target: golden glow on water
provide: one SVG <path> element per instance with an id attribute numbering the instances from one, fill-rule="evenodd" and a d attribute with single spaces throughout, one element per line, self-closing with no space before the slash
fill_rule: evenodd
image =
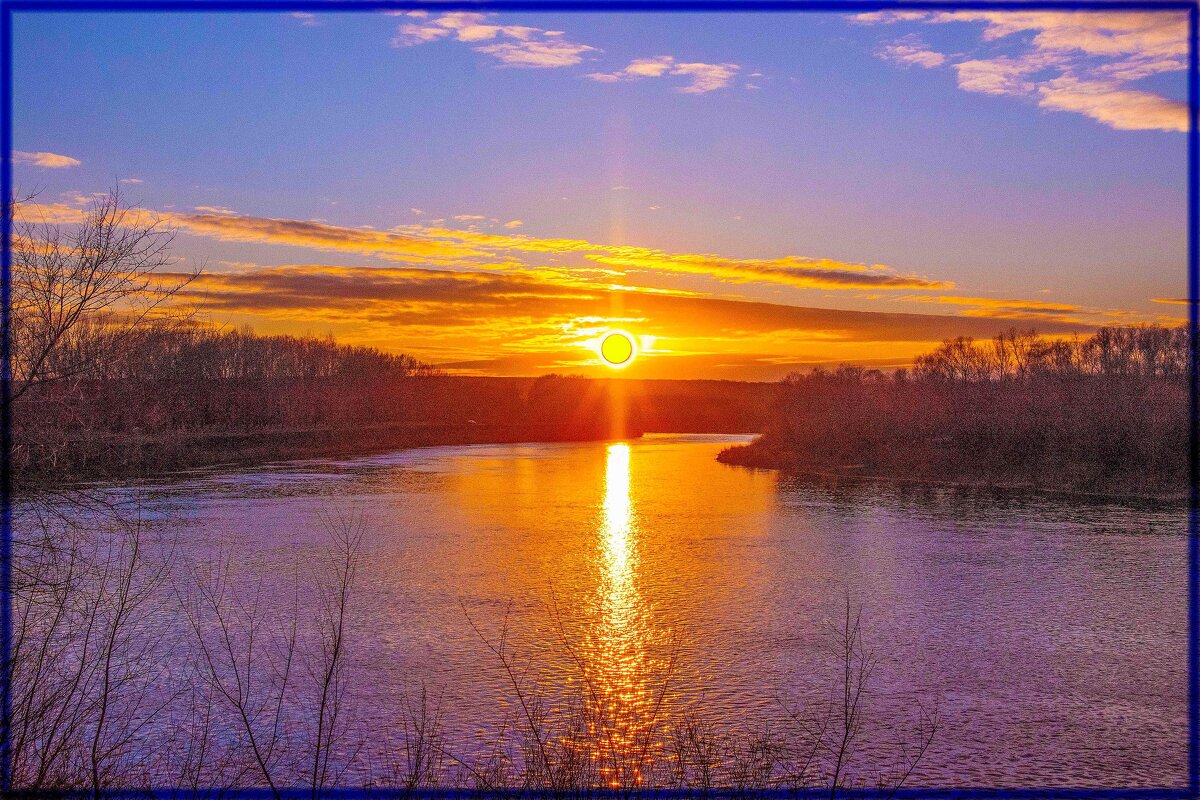
<path id="1" fill-rule="evenodd" d="M 608 593 L 610 600 L 616 600 L 621 607 L 627 605 L 628 594 L 631 590 L 632 565 L 629 560 L 637 555 L 632 551 L 632 507 L 630 495 L 630 449 L 628 444 L 616 443 L 608 446 L 606 454 L 605 493 L 603 508 L 603 530 L 606 571 L 605 577 L 610 589 Z"/>
<path id="2" fill-rule="evenodd" d="M 651 662 L 647 654 L 650 632 L 638 587 L 639 537 L 636 512 L 631 498 L 630 445 L 616 442 L 607 446 L 604 489 L 599 540 L 601 573 L 598 585 L 598 624 L 584 650 L 584 666 L 589 687 L 590 715 L 594 758 L 605 781 L 614 788 L 640 785 L 653 757 L 651 746 L 656 703 L 649 685 Z"/>

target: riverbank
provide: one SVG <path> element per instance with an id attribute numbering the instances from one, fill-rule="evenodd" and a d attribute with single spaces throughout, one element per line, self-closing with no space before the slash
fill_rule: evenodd
<path id="1" fill-rule="evenodd" d="M 380 382 L 331 380 L 212 381 L 201 384 L 96 382 L 67 397 L 53 396 L 50 387 L 14 408 L 13 472 L 19 493 L 80 482 L 146 478 L 179 470 L 226 464 L 250 465 L 281 460 L 362 455 L 413 447 L 516 442 L 588 441 L 635 437 L 644 432 L 726 433 L 762 430 L 777 387 L 773 384 L 702 381 L 597 380 L 551 376 L 536 378 L 500 378 L 432 375 L 395 378 Z"/>
<path id="2" fill-rule="evenodd" d="M 716 458 L 722 464 L 747 468 L 773 470 L 787 476 L 838 481 L 875 482 L 983 490 L 1028 491 L 1094 501 L 1107 500 L 1143 503 L 1156 502 L 1174 505 L 1187 503 L 1188 487 L 1185 481 L 1178 489 L 1159 483 L 1148 483 L 1144 479 L 1131 476 L 1089 475 L 1061 470 L 1051 473 L 1021 475 L 1006 473 L 1001 469 L 995 469 L 988 475 L 955 473 L 938 467 L 938 459 L 914 453 L 903 463 L 890 464 L 885 469 L 879 465 L 822 463 L 803 459 L 797 454 L 774 445 L 765 437 L 748 444 L 725 448 Z"/>
<path id="3" fill-rule="evenodd" d="M 568 426 L 541 424 L 496 425 L 492 424 L 428 425 L 384 424 L 347 428 L 320 428 L 159 436 L 101 436 L 78 442 L 70 449 L 71 463 L 61 464 L 55 474 L 26 474 L 19 484 L 31 492 L 62 482 L 97 482 L 146 478 L 192 469 L 221 466 L 250 466 L 272 462 L 316 458 L 338 458 L 373 455 L 384 452 L 421 447 L 529 442 L 603 441 L 612 438 L 638 438 L 644 431 L 633 429 L 614 430 L 611 426 Z"/>

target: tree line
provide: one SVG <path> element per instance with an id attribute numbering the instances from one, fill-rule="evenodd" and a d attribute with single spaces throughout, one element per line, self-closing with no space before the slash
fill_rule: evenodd
<path id="1" fill-rule="evenodd" d="M 1188 424 L 1188 336 L 1185 328 L 1131 326 L 1101 328 L 1090 336 L 1048 340 L 1034 332 L 1011 329 L 985 342 L 961 336 L 915 359 L 913 366 L 890 374 L 851 366 L 791 375 L 782 382 L 763 435 L 749 446 L 727 450 L 720 458 L 727 463 L 784 469 L 794 472 L 825 472 L 966 483 L 1034 486 L 1104 494 L 1178 496 L 1186 492 Z"/>
<path id="2" fill-rule="evenodd" d="M 1040 337 L 1036 330 L 1009 329 L 987 342 L 978 342 L 970 337 L 960 337 L 944 342 L 932 352 L 917 357 L 911 370 L 912 376 L 920 380 L 942 380 L 967 382 L 1024 380 L 1083 376 L 1156 378 L 1182 380 L 1188 375 L 1189 341 L 1186 327 L 1139 326 L 1101 327 L 1092 336 L 1051 339 Z M 898 378 L 907 378 L 907 371 L 899 371 Z"/>

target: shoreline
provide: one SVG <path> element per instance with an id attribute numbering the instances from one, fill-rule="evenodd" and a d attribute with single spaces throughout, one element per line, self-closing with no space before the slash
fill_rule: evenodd
<path id="1" fill-rule="evenodd" d="M 780 454 L 765 454 L 760 457 L 752 444 L 729 447 L 718 454 L 717 459 L 721 464 L 748 469 L 774 471 L 783 476 L 801 478 L 819 478 L 862 483 L 882 483 L 892 485 L 910 485 L 983 491 L 1013 492 L 1020 491 L 1098 502 L 1107 501 L 1123 503 L 1163 503 L 1185 507 L 1189 497 L 1187 489 L 1173 493 L 1141 493 L 1083 489 L 1062 486 L 1052 487 L 1033 480 L 977 481 L 948 477 L 908 476 L 859 472 L 863 465 L 806 465 L 788 460 Z"/>
<path id="2" fill-rule="evenodd" d="M 82 456 L 81 463 L 56 475 L 36 473 L 19 482 L 13 492 L 14 497 L 33 496 L 50 489 L 130 481 L 136 482 L 169 477 L 193 470 L 227 467 L 250 467 L 288 461 L 365 456 L 417 448 L 466 445 L 602 441 L 624 438 L 641 438 L 643 431 L 575 427 L 564 430 L 559 426 L 533 425 L 507 426 L 490 425 L 418 426 L 391 424 L 347 429 L 334 428 L 207 434 L 168 438 L 144 437 L 97 438 L 90 441 L 91 450 Z"/>
<path id="3" fill-rule="evenodd" d="M 504 426 L 486 424 L 445 426 L 384 425 L 343 429 L 333 428 L 202 434 L 166 439 L 151 437 L 117 437 L 93 439 L 91 445 L 104 453 L 102 466 L 88 466 L 55 476 L 39 475 L 14 487 L 13 497 L 33 496 L 55 487 L 68 488 L 125 481 L 140 482 L 174 477 L 190 471 L 261 466 L 273 463 L 314 459 L 348 458 L 430 447 L 525 443 L 592 442 L 639 438 L 658 431 L 600 429 L 580 426 L 563 431 L 560 426 L 536 425 Z M 731 446 L 719 452 L 715 459 L 724 465 L 748 469 L 773 471 L 787 477 L 1006 492 L 1022 491 L 1099 502 L 1187 504 L 1188 492 L 1143 493 L 1050 486 L 1031 480 L 975 481 L 952 477 L 883 474 L 859 471 L 864 465 L 800 464 L 780 452 L 760 453 L 756 442 Z M 728 431 L 673 431 L 661 433 L 725 435 Z"/>

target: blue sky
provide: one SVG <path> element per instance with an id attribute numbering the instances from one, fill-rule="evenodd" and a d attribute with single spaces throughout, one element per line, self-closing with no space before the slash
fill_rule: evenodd
<path id="1" fill-rule="evenodd" d="M 14 31 L 15 133 L 18 183 L 64 220 L 119 179 L 127 197 L 179 224 L 180 271 L 203 268 L 201 311 L 217 324 L 250 324 L 266 332 L 313 330 L 488 372 L 587 371 L 574 354 L 610 323 L 645 335 L 639 374 L 768 378 L 797 365 L 840 360 L 896 365 L 954 330 L 978 336 L 1014 324 L 1057 333 L 1120 321 L 1172 321 L 1184 307 L 1159 301 L 1184 295 L 1186 199 L 1181 17 L 1162 14 L 977 15 L 645 14 L 386 15 L 382 14 L 17 14 Z M 563 307 L 521 308 L 491 300 L 479 309 L 495 335 L 456 321 L 460 305 L 405 294 L 450 272 L 551 284 Z M 347 243 L 348 230 L 473 248 L 430 259 L 378 241 Z M 335 274 L 346 298 L 372 306 L 314 308 L 306 280 Z M 796 308 L 875 313 L 870 326 L 856 316 L 797 315 Z M 789 321 L 747 325 L 746 309 Z M 601 291 L 638 299 L 636 314 Z M 683 307 L 697 296 L 716 302 L 704 311 Z M 693 317 L 713 314 L 708 332 Z"/>

